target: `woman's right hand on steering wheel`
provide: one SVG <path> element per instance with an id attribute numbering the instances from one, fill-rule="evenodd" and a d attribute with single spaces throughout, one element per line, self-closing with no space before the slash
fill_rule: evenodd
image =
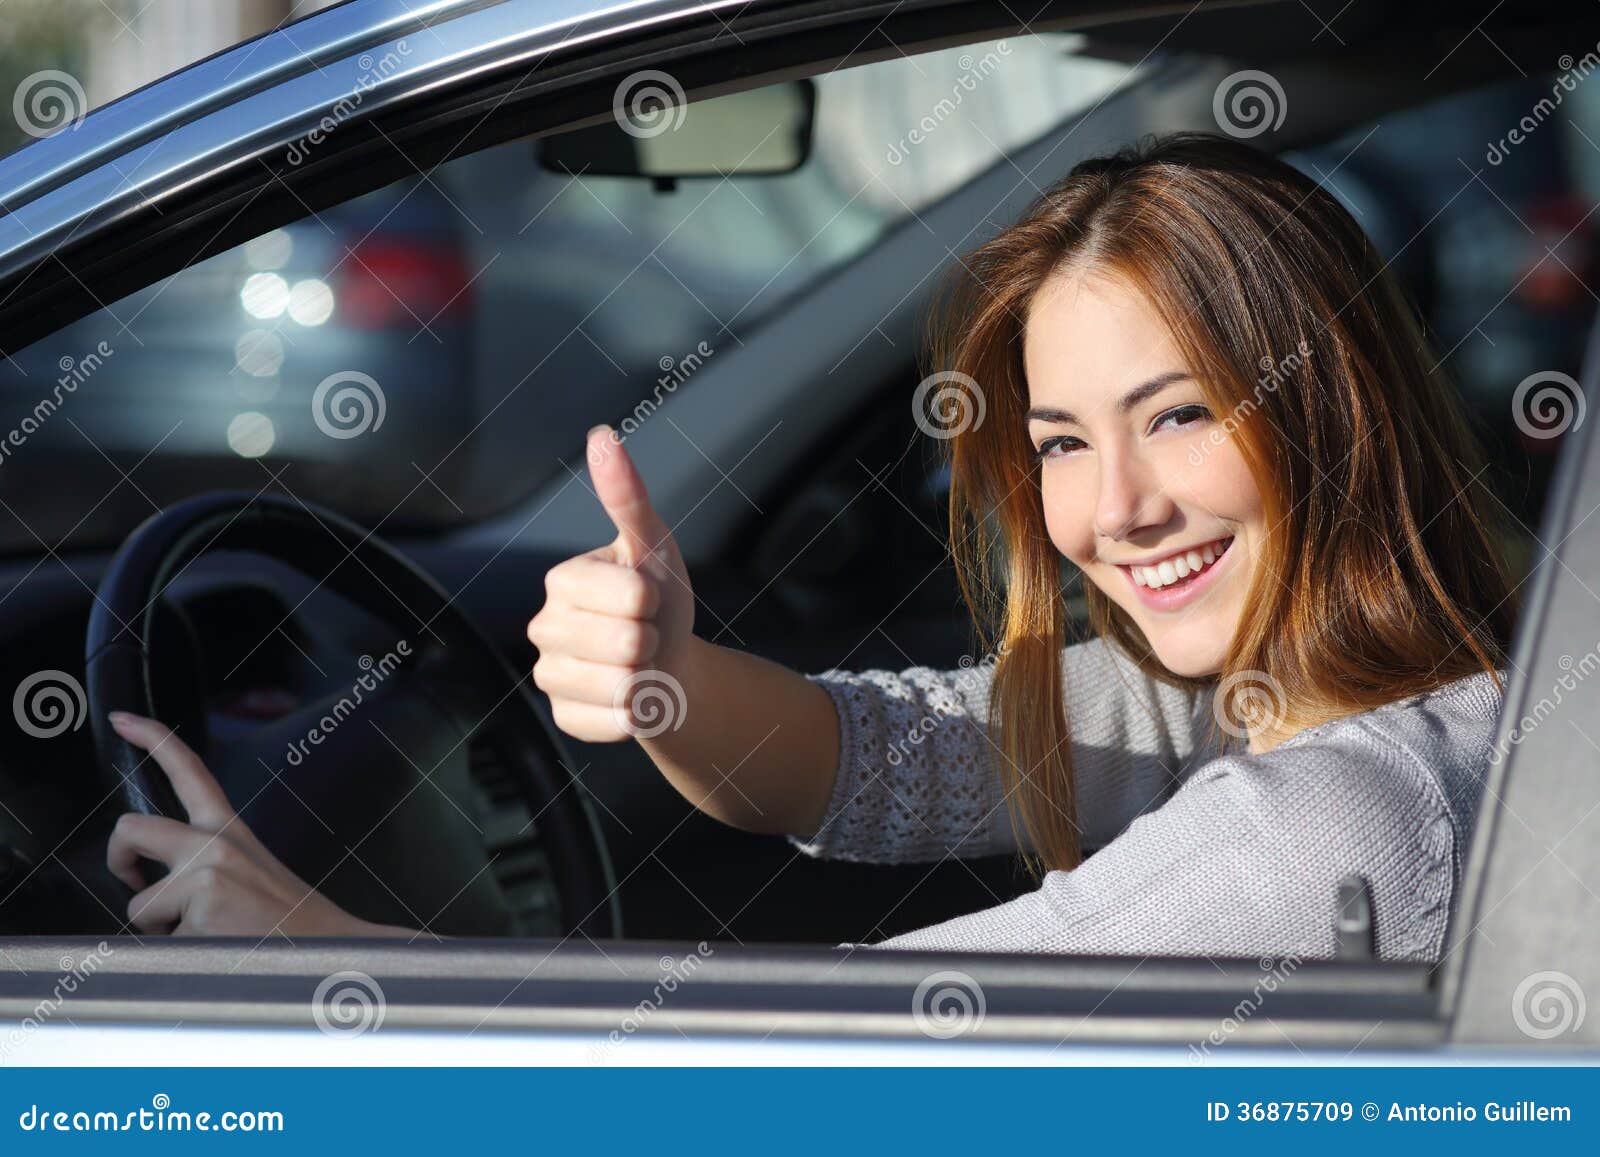
<path id="1" fill-rule="evenodd" d="M 649 722 L 634 717 L 635 705 L 649 706 L 649 697 L 630 693 L 635 684 L 667 676 L 682 683 L 693 645 L 694 598 L 687 571 L 671 530 L 652 507 L 642 476 L 609 426 L 599 425 L 588 431 L 586 454 L 594 490 L 619 533 L 614 541 L 559 563 L 545 574 L 546 602 L 528 623 L 527 637 L 540 652 L 532 673 L 535 685 L 549 696 L 554 722 L 567 734 L 588 742 L 620 741 L 638 736 Z"/>

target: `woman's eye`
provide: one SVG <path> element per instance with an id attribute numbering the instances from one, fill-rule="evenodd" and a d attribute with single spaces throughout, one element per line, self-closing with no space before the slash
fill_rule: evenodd
<path id="1" fill-rule="evenodd" d="M 1211 415 L 1207 407 L 1200 404 L 1187 404 L 1164 412 L 1155 419 L 1151 426 L 1152 431 L 1170 422 L 1177 427 L 1189 425 L 1195 422 L 1209 419 Z"/>
<path id="2" fill-rule="evenodd" d="M 1061 436 L 1044 440 L 1032 455 L 1033 462 L 1039 462 L 1047 458 L 1063 456 L 1060 454 L 1052 454 L 1051 450 L 1057 446 L 1063 446 L 1069 451 L 1083 445 L 1082 440 L 1071 436 Z"/>

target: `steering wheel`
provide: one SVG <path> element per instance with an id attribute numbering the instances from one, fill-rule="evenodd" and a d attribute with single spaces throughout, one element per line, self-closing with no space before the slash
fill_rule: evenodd
<path id="1" fill-rule="evenodd" d="M 87 632 L 86 693 L 98 765 L 128 810 L 187 819 L 161 768 L 113 731 L 106 714 L 116 708 L 163 719 L 204 758 L 240 815 L 267 847 L 303 879 L 359 917 L 458 935 L 622 935 L 612 864 L 600 829 L 559 732 L 519 675 L 432 578 L 375 535 L 327 509 L 276 495 L 219 490 L 184 501 L 152 516 L 131 532 L 110 563 L 93 607 Z M 196 657 L 181 654 L 193 641 L 164 594 L 171 582 L 202 554 L 223 549 L 253 552 L 279 561 L 359 609 L 318 625 L 311 664 L 330 672 L 314 690 L 258 727 L 208 744 L 205 684 Z M 381 625 L 382 660 L 352 654 L 355 621 Z"/>

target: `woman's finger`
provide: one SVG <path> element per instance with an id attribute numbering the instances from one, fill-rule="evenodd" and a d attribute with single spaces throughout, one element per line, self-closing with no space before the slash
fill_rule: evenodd
<path id="1" fill-rule="evenodd" d="M 107 866 L 117 878 L 135 890 L 144 889 L 145 882 L 136 865 L 140 856 L 166 864 L 171 869 L 177 869 L 203 851 L 217 836 L 168 817 L 126 813 L 116 823 L 107 846 Z"/>
<path id="2" fill-rule="evenodd" d="M 561 698 L 602 706 L 618 706 L 618 696 L 629 692 L 628 680 L 637 674 L 633 667 L 594 662 L 569 656 L 558 651 L 542 652 L 532 671 L 533 684 L 553 699 Z"/>
<path id="3" fill-rule="evenodd" d="M 119 734 L 132 744 L 148 752 L 166 774 L 192 823 L 213 831 L 218 830 L 234 818 L 234 811 L 224 792 L 196 753 L 166 725 L 156 720 L 126 712 L 116 711 L 107 716 Z"/>
<path id="4" fill-rule="evenodd" d="M 550 569 L 545 576 L 547 599 L 579 609 L 638 619 L 652 619 L 660 606 L 660 587 L 656 580 L 629 567 L 597 557 L 594 551 L 565 561 Z"/>
<path id="5" fill-rule="evenodd" d="M 194 873 L 183 872 L 170 875 L 138 892 L 127 904 L 128 921 L 141 932 L 158 933 L 170 930 L 181 918 L 191 890 L 199 884 Z"/>
<path id="6" fill-rule="evenodd" d="M 214 864 L 203 864 L 175 872 L 134 896 L 128 904 L 128 920 L 142 931 L 175 935 L 205 935 L 222 933 L 227 913 L 235 909 L 249 910 L 250 887 L 237 876 Z"/>
<path id="7" fill-rule="evenodd" d="M 659 630 L 653 622 L 587 611 L 575 608 L 566 608 L 561 614 L 552 616 L 547 620 L 537 616 L 529 623 L 528 638 L 543 654 L 548 652 L 565 654 L 577 659 L 620 665 L 647 665 L 659 646 Z"/>

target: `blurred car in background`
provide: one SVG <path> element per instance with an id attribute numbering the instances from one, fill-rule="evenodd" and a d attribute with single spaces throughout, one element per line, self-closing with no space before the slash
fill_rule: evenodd
<path id="1" fill-rule="evenodd" d="M 0 428 L 22 431 L 39 453 L 9 455 L 0 467 L 0 496 L 48 496 L 66 472 L 76 493 L 109 493 L 106 503 L 58 528 L 74 541 L 105 541 L 150 510 L 140 493 L 114 485 L 123 471 L 140 462 L 140 487 L 169 494 L 202 477 L 255 490 L 269 482 L 272 462 L 296 461 L 315 477 L 322 469 L 336 472 L 358 503 L 384 501 L 417 489 L 407 517 L 444 518 L 450 508 L 438 489 L 423 484 L 421 461 L 448 481 L 449 462 L 440 463 L 440 447 L 467 437 L 473 426 L 473 281 L 461 222 L 439 192 L 419 181 L 414 189 L 384 189 L 279 228 L 167 278 L 65 328 L 51 345 L 21 350 L 0 362 Z M 33 541 L 14 526 L 0 537 Z"/>

